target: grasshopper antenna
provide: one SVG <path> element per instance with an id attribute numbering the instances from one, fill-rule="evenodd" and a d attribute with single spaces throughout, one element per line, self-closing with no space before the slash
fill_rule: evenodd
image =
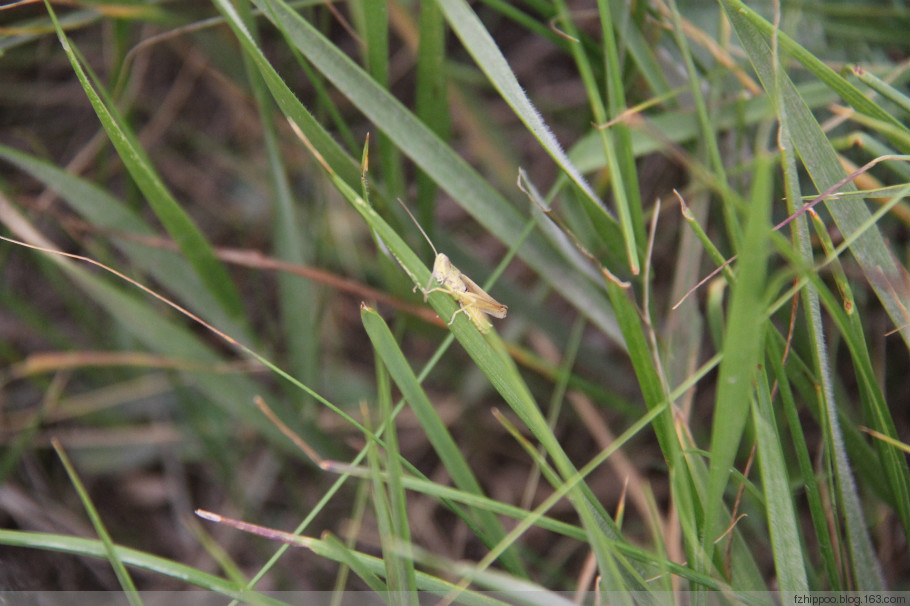
<path id="1" fill-rule="evenodd" d="M 398 201 L 412 220 L 424 237 L 431 247 L 434 253 L 434 257 L 438 257 L 438 252 L 427 234 L 406 205 L 399 197 Z"/>

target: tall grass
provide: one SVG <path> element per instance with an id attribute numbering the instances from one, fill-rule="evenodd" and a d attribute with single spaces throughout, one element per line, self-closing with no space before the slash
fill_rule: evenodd
<path id="1" fill-rule="evenodd" d="M 908 17 L 901 9 L 815 5 L 750 7 L 733 0 L 718 5 L 527 2 L 309 2 L 213 0 L 212 4 L 99 2 L 72 7 L 28 3 L 4 9 L 0 60 L 7 86 L 0 219 L 3 226 L 3 423 L 1 560 L 56 562 L 60 552 L 79 555 L 66 588 L 24 563 L 23 588 L 120 589 L 136 604 L 140 589 L 201 587 L 256 603 L 271 602 L 261 589 L 364 590 L 413 604 L 417 590 L 482 603 L 527 595 L 554 601 L 561 590 L 624 601 L 720 590 L 730 599 L 765 601 L 756 591 L 907 589 L 910 483 L 906 456 L 910 279 L 907 272 L 908 101 L 905 39 L 890 33 Z M 460 308 L 472 301 L 431 285 L 432 254 L 398 199 L 413 212 L 438 249 L 510 311 L 485 333 Z M 51 508 L 74 521 L 45 520 L 35 512 Z"/>

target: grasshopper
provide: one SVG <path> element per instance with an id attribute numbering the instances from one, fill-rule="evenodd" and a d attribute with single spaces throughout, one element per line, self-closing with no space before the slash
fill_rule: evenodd
<path id="1" fill-rule="evenodd" d="M 433 267 L 430 280 L 425 288 L 421 289 L 425 302 L 428 295 L 433 292 L 443 292 L 449 295 L 459 303 L 460 307 L 450 318 L 448 325 L 452 324 L 459 313 L 464 313 L 481 333 L 487 333 L 492 326 L 486 315 L 501 319 L 506 317 L 508 307 L 494 299 L 472 280 L 453 265 L 447 255 L 438 252 L 426 233 L 403 203 L 402 204 L 430 245 L 435 255 Z M 434 282 L 439 285 L 433 287 Z"/>

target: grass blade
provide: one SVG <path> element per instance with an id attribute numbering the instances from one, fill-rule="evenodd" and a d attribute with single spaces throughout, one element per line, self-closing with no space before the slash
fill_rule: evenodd
<path id="1" fill-rule="evenodd" d="M 90 520 L 104 547 L 105 555 L 113 568 L 116 576 L 129 601 L 132 606 L 141 606 L 142 601 L 137 592 L 135 584 L 121 560 L 110 535 L 104 525 L 100 515 L 94 505 L 74 466 L 58 441 L 54 440 L 53 445 L 73 485 L 76 490 Z"/>
<path id="2" fill-rule="evenodd" d="M 273 239 L 276 258 L 299 265 L 307 264 L 309 254 L 304 243 L 309 240 L 301 227 L 300 213 L 296 207 L 272 114 L 270 96 L 264 81 L 250 55 L 244 52 L 243 56 L 246 75 L 255 99 L 262 128 L 263 143 L 268 165 L 268 174 L 274 200 L 274 209 Z M 317 308 L 317 288 L 304 278 L 282 272 L 278 277 L 280 314 L 283 333 L 287 342 L 289 372 L 307 384 L 316 384 L 318 373 L 318 341 L 311 336 L 318 333 L 320 315 L 314 312 Z M 239 3 L 238 8 L 252 36 L 256 38 L 255 22 L 250 14 L 250 4 Z M 305 404 L 312 404 L 312 399 L 305 399 Z M 297 392 L 296 397 L 305 396 Z"/>
<path id="3" fill-rule="evenodd" d="M 577 186 L 593 201 L 607 212 L 603 204 L 577 169 L 568 158 L 553 134 L 527 96 L 494 41 L 465 0 L 435 0 L 445 16 L 447 21 L 466 49 L 500 94 L 554 160 Z"/>
<path id="4" fill-rule="evenodd" d="M 771 396 L 766 373 L 760 370 L 757 385 L 757 396 L 752 402 L 752 420 L 755 432 L 767 517 L 767 523 L 770 533 L 775 565 L 780 589 L 784 591 L 800 592 L 810 590 L 806 573 L 806 562 L 803 555 L 797 521 L 793 505 L 785 460 L 771 402 Z"/>
<path id="5" fill-rule="evenodd" d="M 414 411 L 424 432 L 458 488 L 468 494 L 483 495 L 483 491 L 451 435 L 423 390 L 385 322 L 373 309 L 362 308 L 361 316 L 376 353 L 382 360 L 399 389 Z M 482 511 L 477 513 L 477 523 L 484 533 L 480 538 L 487 544 L 494 544 L 503 539 L 505 532 L 495 516 Z M 503 554 L 503 564 L 516 575 L 527 577 L 517 553 L 510 551 Z"/>
<path id="6" fill-rule="evenodd" d="M 175 200 L 153 168 L 149 159 L 135 137 L 128 129 L 111 101 L 104 98 L 91 84 L 79 57 L 59 23 L 49 1 L 45 3 L 55 26 L 59 40 L 86 94 L 111 141 L 144 196 L 199 277 L 230 317 L 237 318 L 243 314 L 243 307 L 239 296 L 227 271 L 217 258 L 205 237 Z"/>
<path id="7" fill-rule="evenodd" d="M 417 51 L 416 82 L 416 115 L 442 140 L 448 142 L 451 128 L 447 96 L 448 80 L 445 68 L 446 52 L 446 25 L 438 4 L 431 1 L 421 3 L 419 21 L 419 45 Z M 427 229 L 429 238 L 434 241 L 434 200 L 437 188 L 432 176 L 421 170 L 416 175 L 418 218 L 419 222 Z"/>
<path id="8" fill-rule="evenodd" d="M 705 504 L 705 517 L 702 546 L 706 558 L 710 561 L 715 543 L 729 523 L 722 515 L 724 494 L 747 419 L 755 372 L 761 358 L 762 340 L 765 324 L 756 320 L 764 316 L 763 306 L 768 250 L 770 207 L 770 165 L 765 159 L 763 170 L 758 170 L 746 227 L 742 252 L 737 263 L 737 281 L 731 288 L 731 302 L 723 341 L 723 359 L 720 366 L 711 437 L 711 457 Z M 702 561 L 695 569 L 707 570 L 707 562 Z"/>
<path id="9" fill-rule="evenodd" d="M 381 361 L 377 358 L 377 383 L 380 418 L 385 419 L 383 426 L 383 452 L 379 453 L 379 444 L 368 435 L 366 453 L 370 471 L 371 499 L 382 549 L 386 581 L 389 591 L 393 593 L 392 604 L 416 606 L 414 570 L 412 559 L 400 556 L 399 545 L 410 545 L 410 532 L 407 515 L 405 494 L 400 481 L 402 470 L 399 458 L 397 431 L 391 411 L 391 398 L 388 374 Z M 372 430 L 372 422 L 368 409 L 364 408 L 366 413 L 365 425 Z M 383 463 L 389 482 L 382 481 Z"/>
<path id="10" fill-rule="evenodd" d="M 202 571 L 195 567 L 179 563 L 134 549 L 115 545 L 113 548 L 119 560 L 133 567 L 163 575 L 190 585 L 215 592 L 229 598 L 260 606 L 285 606 L 284 602 L 253 591 L 245 591 L 232 582 Z M 101 558 L 106 558 L 106 548 L 101 541 L 61 535 L 0 529 L 0 544 Z"/>

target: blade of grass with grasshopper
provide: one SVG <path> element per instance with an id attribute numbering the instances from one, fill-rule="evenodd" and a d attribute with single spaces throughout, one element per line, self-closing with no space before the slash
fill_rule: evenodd
<path id="1" fill-rule="evenodd" d="M 435 258 L 430 280 L 422 290 L 425 299 L 431 292 L 445 292 L 458 302 L 460 307 L 451 317 L 447 324 L 452 325 L 458 313 L 464 313 L 481 333 L 487 333 L 493 325 L 487 320 L 487 315 L 500 319 L 506 318 L 508 307 L 497 301 L 454 265 L 447 255 L 438 252 L 429 237 L 405 204 L 400 202 L 425 238 L 434 252 Z M 433 282 L 439 285 L 434 287 Z"/>

